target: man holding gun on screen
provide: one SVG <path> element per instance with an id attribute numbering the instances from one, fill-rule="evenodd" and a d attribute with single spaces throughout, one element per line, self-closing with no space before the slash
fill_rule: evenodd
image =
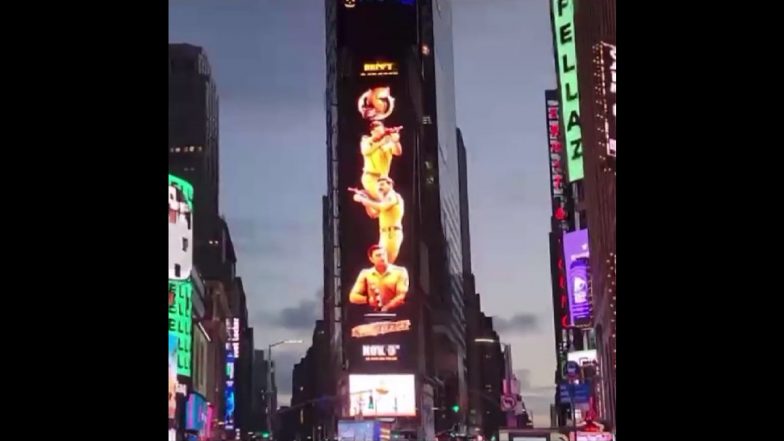
<path id="1" fill-rule="evenodd" d="M 363 174 L 361 180 L 365 193 L 372 199 L 379 200 L 377 180 L 383 176 L 388 176 L 390 172 L 393 156 L 402 156 L 402 147 L 400 141 L 400 131 L 404 128 L 400 126 L 387 129 L 381 121 L 374 121 L 370 123 L 370 135 L 363 135 L 360 144 L 361 150 L 364 160 Z"/>

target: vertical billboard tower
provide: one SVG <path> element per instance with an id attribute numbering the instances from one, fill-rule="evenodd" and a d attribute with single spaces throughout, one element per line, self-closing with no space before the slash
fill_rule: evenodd
<path id="1" fill-rule="evenodd" d="M 574 0 L 552 0 L 551 12 L 553 21 L 558 82 L 561 98 L 565 144 L 568 168 L 568 177 L 570 183 L 584 178 L 583 161 L 582 129 L 580 123 L 580 103 L 578 87 L 577 62 L 574 23 Z"/>
<path id="2" fill-rule="evenodd" d="M 191 374 L 192 292 L 191 276 L 193 256 L 193 187 L 188 181 L 169 174 L 168 181 L 169 262 L 168 302 L 169 308 L 169 417 L 172 421 L 173 428 L 179 427 L 178 409 L 182 409 L 184 403 Z"/>
<path id="3" fill-rule="evenodd" d="M 341 403 L 342 417 L 416 417 L 415 357 L 416 293 L 409 282 L 413 274 L 412 229 L 416 206 L 414 202 L 414 166 L 417 153 L 417 120 L 415 114 L 410 75 L 416 71 L 416 10 L 414 1 L 374 2 L 341 2 L 337 12 L 338 80 L 338 202 L 340 213 L 341 297 L 345 306 L 343 324 L 344 352 L 348 374 L 348 387 Z"/>

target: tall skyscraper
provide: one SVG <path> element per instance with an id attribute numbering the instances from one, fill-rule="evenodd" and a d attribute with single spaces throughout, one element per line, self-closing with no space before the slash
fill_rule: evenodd
<path id="1" fill-rule="evenodd" d="M 187 180 L 194 186 L 195 201 L 194 220 L 194 262 L 206 278 L 212 278 L 217 264 L 218 233 L 219 151 L 218 139 L 219 131 L 218 95 L 207 55 L 201 47 L 185 44 L 169 44 L 169 166 L 170 172 Z"/>
<path id="2" fill-rule="evenodd" d="M 353 418 L 356 414 L 396 417 L 398 432 L 431 437 L 437 425 L 464 421 L 467 404 L 464 293 L 463 231 L 454 91 L 450 1 L 442 0 L 405 0 L 381 2 L 326 0 L 327 83 L 326 98 L 327 130 L 328 192 L 325 202 L 325 250 L 326 260 L 325 314 L 332 350 L 341 354 L 332 357 L 341 403 L 340 416 Z M 396 409 L 387 408 L 372 395 L 359 389 L 374 383 L 396 381 Z M 458 405 L 459 413 L 439 419 L 432 409 Z M 420 404 L 411 408 L 402 405 L 410 400 Z M 391 270 L 389 277 L 373 272 Z"/>
<path id="3" fill-rule="evenodd" d="M 558 82 L 557 122 L 548 124 L 559 132 L 567 194 L 570 203 L 567 226 L 558 236 L 555 230 L 551 238 L 553 253 L 554 285 L 558 291 L 565 287 L 567 301 L 555 306 L 563 309 L 565 331 L 562 339 L 569 361 L 580 360 L 582 378 L 590 377 L 591 399 L 584 403 L 577 403 L 571 413 L 579 420 L 601 419 L 613 426 L 615 419 L 615 184 L 616 161 L 615 108 L 615 0 L 602 0 L 588 3 L 575 0 L 551 0 L 551 15 Z M 564 364 L 564 347 L 559 347 L 559 363 Z M 565 280 L 564 287 L 556 286 L 556 280 Z"/>

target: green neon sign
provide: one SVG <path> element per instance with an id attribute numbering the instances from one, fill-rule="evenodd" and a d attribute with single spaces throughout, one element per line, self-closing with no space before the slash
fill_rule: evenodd
<path id="1" fill-rule="evenodd" d="M 184 280 L 169 280 L 169 291 L 174 295 L 173 303 L 169 309 L 169 331 L 177 335 L 177 374 L 188 377 L 191 377 L 192 311 L 192 285 L 190 279 Z"/>
<path id="2" fill-rule="evenodd" d="M 564 138 L 567 156 L 567 171 L 569 183 L 584 178 L 582 134 L 581 135 L 578 83 L 574 22 L 574 0 L 552 0 L 552 12 L 554 20 L 554 30 L 557 59 L 558 76 L 564 132 Z"/>
<path id="3" fill-rule="evenodd" d="M 174 186 L 182 190 L 185 200 L 188 205 L 190 211 L 193 212 L 193 195 L 194 190 L 192 185 L 188 182 L 183 179 L 173 175 L 169 174 L 168 177 L 169 186 Z"/>

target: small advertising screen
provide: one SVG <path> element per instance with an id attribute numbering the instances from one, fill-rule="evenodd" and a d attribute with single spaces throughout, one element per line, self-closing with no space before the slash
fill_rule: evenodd
<path id="1" fill-rule="evenodd" d="M 169 175 L 168 198 L 169 246 L 169 280 L 185 280 L 190 277 L 192 268 L 193 240 L 193 186 L 186 181 L 173 175 Z"/>
<path id="2" fill-rule="evenodd" d="M 178 381 L 177 372 L 177 349 L 178 341 L 176 333 L 169 331 L 168 338 L 168 418 L 171 420 L 176 419 Z"/>
<path id="3" fill-rule="evenodd" d="M 205 429 L 207 420 L 207 414 L 208 408 L 206 400 L 199 394 L 191 393 L 188 398 L 186 409 L 186 430 L 201 432 Z"/>
<path id="4" fill-rule="evenodd" d="M 385 417 L 411 417 L 416 416 L 415 379 L 413 374 L 391 374 L 367 375 L 351 374 L 349 378 L 350 416 Z"/>
<path id="5" fill-rule="evenodd" d="M 235 359 L 233 354 L 230 350 L 226 355 L 226 379 L 224 391 L 225 407 L 224 423 L 227 430 L 234 430 L 235 426 Z"/>
<path id="6" fill-rule="evenodd" d="M 580 328 L 590 327 L 592 320 L 592 303 L 590 287 L 589 240 L 587 228 L 564 234 L 563 239 L 565 264 L 571 325 Z"/>
<path id="7" fill-rule="evenodd" d="M 381 426 L 380 422 L 374 421 L 339 420 L 338 425 L 338 437 L 339 441 L 380 441 L 380 432 Z"/>

